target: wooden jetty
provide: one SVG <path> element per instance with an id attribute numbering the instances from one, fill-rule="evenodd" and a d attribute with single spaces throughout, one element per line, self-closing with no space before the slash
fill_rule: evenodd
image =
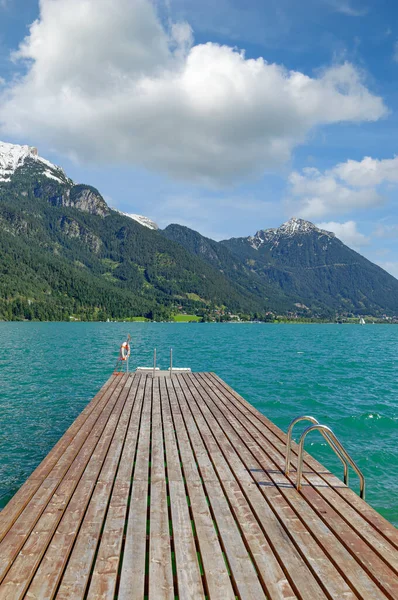
<path id="1" fill-rule="evenodd" d="M 213 373 L 177 373 L 170 375 L 141 372 L 113 375 L 0 514 L 0 600 L 91 599 L 148 600 L 243 600 L 398 599 L 398 531 L 311 456 L 305 455 L 304 484 L 300 492 L 295 489 L 297 446 L 293 446 L 293 472 L 288 479 L 284 474 L 286 435 Z"/>

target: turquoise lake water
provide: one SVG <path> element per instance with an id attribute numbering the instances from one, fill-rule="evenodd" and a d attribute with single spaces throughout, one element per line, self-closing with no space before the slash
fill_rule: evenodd
<path id="1" fill-rule="evenodd" d="M 393 523 L 398 526 L 398 327 L 378 325 L 308 325 L 112 323 L 0 323 L 0 509 L 4 506 L 111 374 L 115 365 L 119 346 L 129 332 L 132 337 L 131 367 L 152 364 L 153 348 L 157 348 L 159 367 L 168 368 L 169 348 L 174 348 L 174 366 L 188 366 L 195 370 L 214 371 L 285 431 L 291 419 L 302 414 L 310 414 L 331 427 L 352 455 L 366 476 L 368 502 Z M 342 478 L 342 465 L 318 434 L 314 433 L 308 440 L 307 450 Z M 356 490 L 356 476 L 352 473 L 351 482 Z"/>

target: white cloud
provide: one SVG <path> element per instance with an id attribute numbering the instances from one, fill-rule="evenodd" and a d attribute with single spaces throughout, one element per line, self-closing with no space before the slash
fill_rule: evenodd
<path id="1" fill-rule="evenodd" d="M 355 188 L 344 184 L 333 170 L 322 172 L 315 168 L 304 168 L 301 173 L 297 172 L 291 173 L 289 177 L 290 190 L 290 196 L 287 202 L 289 213 L 298 215 L 308 219 L 318 219 L 330 214 L 344 214 L 356 209 L 366 208 L 379 205 L 383 202 L 383 197 L 373 188 Z"/>
<path id="2" fill-rule="evenodd" d="M 366 87 L 359 72 L 349 63 L 332 67 L 313 77 L 258 59 L 247 59 L 243 51 L 212 43 L 193 45 L 192 29 L 185 23 L 174 24 L 167 29 L 161 24 L 150 0 L 40 0 L 40 18 L 30 27 L 30 32 L 13 56 L 14 62 L 24 64 L 28 70 L 0 96 L 1 113 L 0 133 L 39 145 L 44 143 L 81 161 L 133 164 L 164 172 L 178 178 L 220 185 L 279 166 L 288 160 L 294 147 L 303 142 L 311 129 L 319 125 L 350 121 L 375 121 L 387 113 L 382 99 L 372 94 Z"/>
<path id="3" fill-rule="evenodd" d="M 343 14 L 347 16 L 352 16 L 357 17 L 364 16 L 368 13 L 368 9 L 365 7 L 361 7 L 361 8 L 353 6 L 349 0 L 325 0 L 335 11 Z"/>
<path id="4" fill-rule="evenodd" d="M 381 205 L 384 201 L 382 186 L 387 184 L 394 187 L 398 184 L 398 156 L 391 159 L 374 159 L 370 157 L 366 157 L 361 161 L 348 160 L 322 172 L 312 167 L 303 168 L 301 172 L 292 172 L 289 177 L 289 197 L 287 201 L 288 212 L 294 212 L 305 218 L 313 218 L 318 219 L 330 214 L 345 214 L 352 211 Z"/>
<path id="5" fill-rule="evenodd" d="M 393 158 L 380 160 L 366 157 L 361 161 L 348 160 L 344 163 L 338 164 L 333 170 L 333 174 L 351 186 L 364 187 L 376 186 L 382 183 L 398 183 L 398 157 L 396 156 Z"/>
<path id="6" fill-rule="evenodd" d="M 321 229 L 335 233 L 339 239 L 352 248 L 358 249 L 369 244 L 370 242 L 370 238 L 361 233 L 357 229 L 357 225 L 355 221 L 347 221 L 342 223 L 331 221 L 327 222 L 317 223 L 317 227 L 321 228 Z"/>

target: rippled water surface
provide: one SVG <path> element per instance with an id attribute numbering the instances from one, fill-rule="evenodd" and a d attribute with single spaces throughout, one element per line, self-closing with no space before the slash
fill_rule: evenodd
<path id="1" fill-rule="evenodd" d="M 367 500 L 388 519 L 398 526 L 398 326 L 316 325 L 104 323 L 0 323 L 0 508 L 4 506 L 109 376 L 115 364 L 119 345 L 128 332 L 132 337 L 132 366 L 151 364 L 153 348 L 158 348 L 158 366 L 168 368 L 169 347 L 174 348 L 175 366 L 188 366 L 195 370 L 214 371 L 284 430 L 292 418 L 301 414 L 310 414 L 332 427 L 364 472 L 367 480 Z M 315 432 L 308 441 L 308 450 L 341 477 L 341 464 Z"/>

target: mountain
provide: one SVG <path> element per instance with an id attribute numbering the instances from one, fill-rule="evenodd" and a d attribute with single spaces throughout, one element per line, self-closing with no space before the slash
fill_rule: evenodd
<path id="1" fill-rule="evenodd" d="M 64 184 L 72 184 L 71 180 L 67 178 L 62 168 L 54 165 L 45 159 L 39 156 L 37 148 L 28 146 L 23 146 L 0 142 L 0 184 L 10 182 L 17 171 L 24 167 L 25 163 L 30 164 L 31 172 L 37 174 Z"/>
<path id="2" fill-rule="evenodd" d="M 174 224 L 161 231 L 153 221 L 141 215 L 123 213 L 109 207 L 98 190 L 92 186 L 73 182 L 61 168 L 41 157 L 35 147 L 0 143 L 0 319 L 99 319 L 141 316 L 163 320 L 179 310 L 210 316 L 226 312 L 243 313 L 259 318 L 272 318 L 272 313 L 332 318 L 336 315 L 398 315 L 398 280 L 345 245 L 333 234 L 318 228 L 310 222 L 294 218 L 275 229 L 260 230 L 253 236 L 216 242 L 186 227 Z"/>
<path id="3" fill-rule="evenodd" d="M 265 302 L 257 296 L 238 287 L 222 273 L 198 257 L 194 257 L 178 244 L 168 239 L 147 222 L 120 213 L 109 208 L 98 190 L 88 185 L 74 183 L 61 168 L 40 157 L 36 148 L 2 143 L 0 149 L 0 319 L 27 318 L 50 319 L 68 319 L 72 315 L 78 318 L 123 318 L 135 316 L 145 316 L 151 318 L 167 318 L 180 305 L 188 311 L 198 312 L 224 306 L 233 311 L 251 312 L 265 310 Z"/>
<path id="4" fill-rule="evenodd" d="M 150 229 L 154 230 L 158 230 L 159 226 L 153 221 L 147 217 L 146 216 L 130 213 L 125 213 L 115 208 L 112 208 L 112 210 L 120 214 L 130 218 L 144 226 Z"/>
<path id="5" fill-rule="evenodd" d="M 398 315 L 398 280 L 379 267 L 348 247 L 332 233 L 320 229 L 310 222 L 301 219 L 293 218 L 278 228 L 258 231 L 253 237 L 228 239 L 221 242 L 233 255 L 263 279 L 278 286 L 289 297 L 295 299 L 295 303 L 307 306 L 313 313 L 325 316 L 334 312 L 345 313 L 381 315 L 385 313 Z"/>
<path id="6" fill-rule="evenodd" d="M 243 293 L 249 292 L 267 302 L 267 306 L 282 312 L 295 309 L 293 299 L 289 298 L 278 285 L 266 280 L 243 261 L 223 244 L 210 239 L 187 227 L 176 224 L 170 224 L 161 233 L 169 239 L 182 245 L 187 251 L 203 260 L 226 276 Z"/>

